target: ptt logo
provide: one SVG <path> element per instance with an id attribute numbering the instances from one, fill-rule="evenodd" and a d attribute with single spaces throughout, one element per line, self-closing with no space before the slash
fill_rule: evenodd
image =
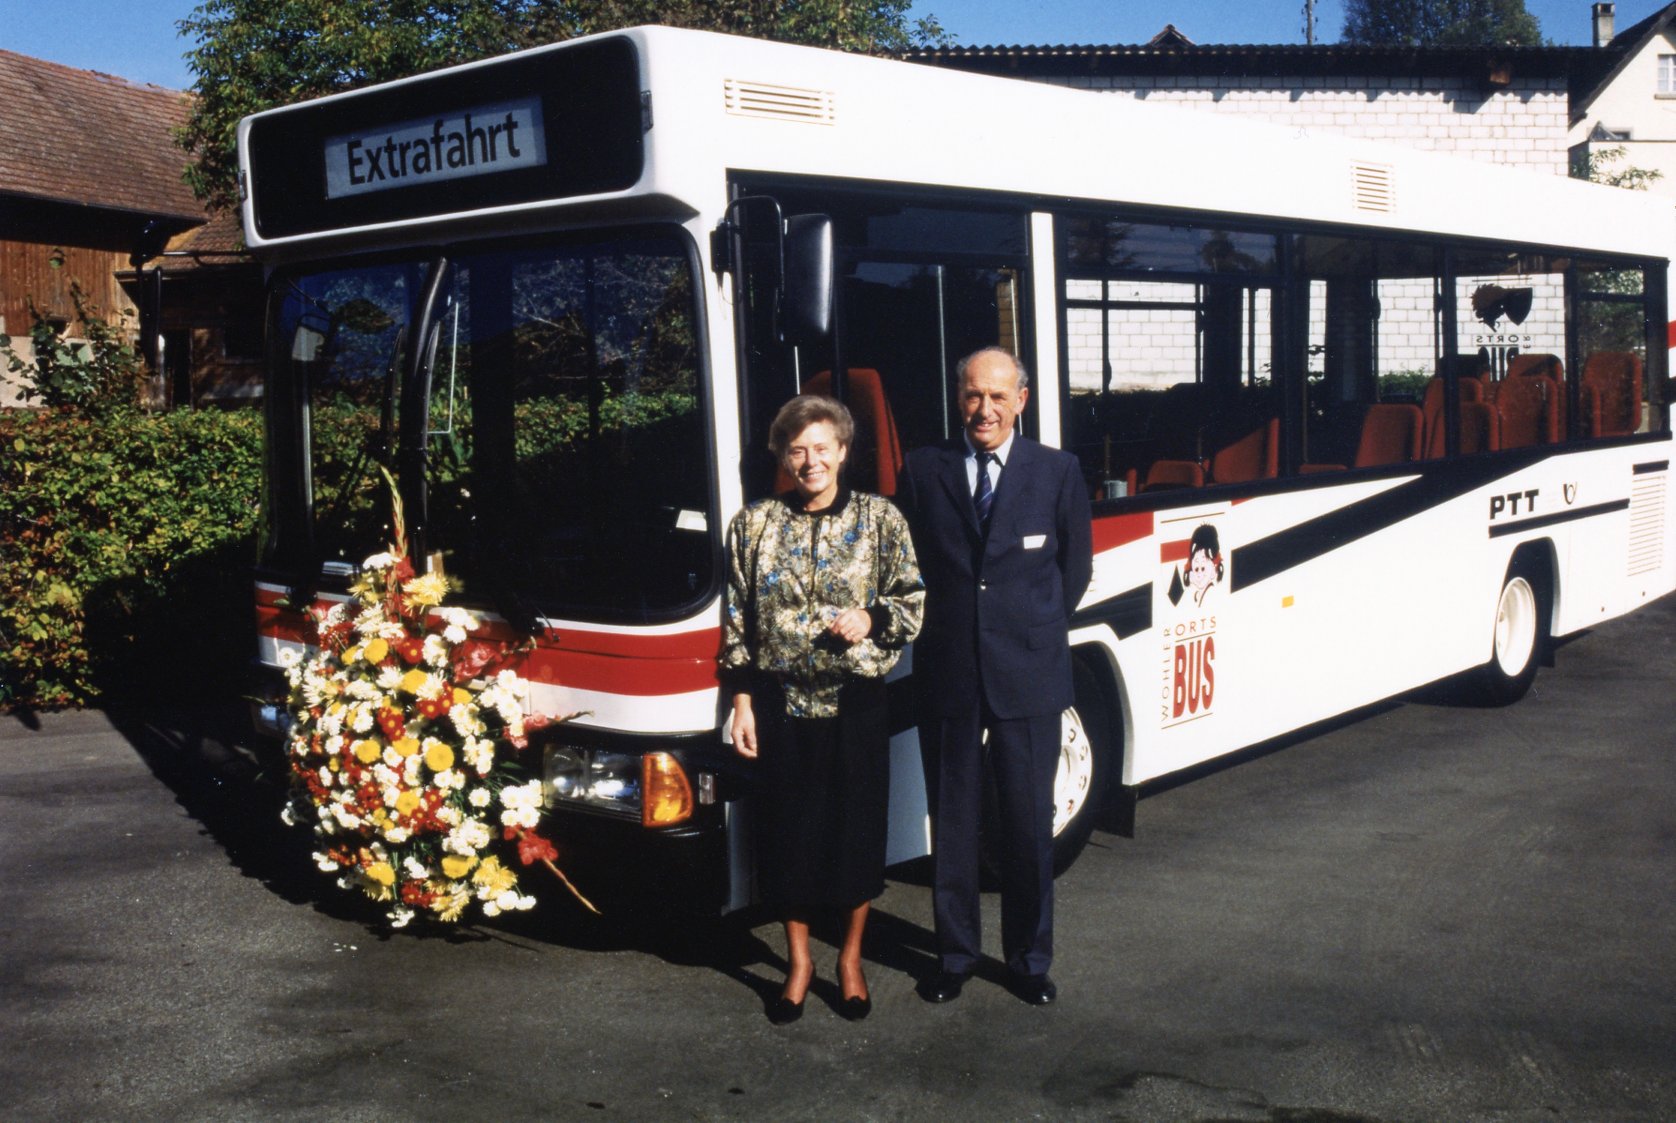
<path id="1" fill-rule="evenodd" d="M 1540 489 L 1533 488 L 1520 492 L 1514 492 L 1489 496 L 1489 518 L 1493 521 L 1503 516 L 1514 517 L 1522 513 L 1527 515 L 1534 514 Z"/>

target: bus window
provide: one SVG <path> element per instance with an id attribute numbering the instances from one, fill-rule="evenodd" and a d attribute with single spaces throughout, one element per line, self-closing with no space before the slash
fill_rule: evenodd
<path id="1" fill-rule="evenodd" d="M 1588 438 L 1622 436 L 1648 431 L 1650 411 L 1646 408 L 1647 380 L 1646 322 L 1648 318 L 1645 274 L 1639 269 L 1581 265 L 1575 271 L 1577 322 L 1576 335 L 1579 353 L 1579 436 Z"/>
<path id="2" fill-rule="evenodd" d="M 270 434 L 297 432 L 297 439 L 270 440 L 271 457 L 286 449 L 306 454 L 306 462 L 271 466 L 263 553 L 264 561 L 302 575 L 326 562 L 344 571 L 385 546 L 389 539 L 387 488 L 380 467 L 390 467 L 397 439 L 399 380 L 426 267 L 412 263 L 392 263 L 285 276 L 276 283 L 269 332 L 275 347 Z M 278 401 L 290 405 L 281 416 Z"/>
<path id="3" fill-rule="evenodd" d="M 1069 399 L 1067 409 L 1069 440 L 1097 494 L 1110 496 L 1223 483 L 1245 483 L 1277 475 L 1279 463 L 1279 414 L 1272 375 L 1277 241 L 1272 235 L 1133 223 L 1112 219 L 1072 217 L 1059 220 Z"/>
<path id="4" fill-rule="evenodd" d="M 433 537 L 446 551 L 446 566 L 479 595 L 489 593 L 531 608 L 601 619 L 639 618 L 674 611 L 708 592 L 712 574 L 710 477 L 704 470 L 707 436 L 700 400 L 696 315 L 689 258 L 683 243 L 673 236 L 651 235 L 500 249 L 459 256 L 452 268 L 450 302 L 440 321 L 439 357 L 432 375 L 429 518 Z"/>

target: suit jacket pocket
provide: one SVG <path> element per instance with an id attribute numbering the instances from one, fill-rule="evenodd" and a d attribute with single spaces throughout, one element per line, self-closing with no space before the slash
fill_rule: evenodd
<path id="1" fill-rule="evenodd" d="M 1030 626 L 1027 632 L 1028 647 L 1033 650 L 1049 649 L 1066 644 L 1067 626 L 1063 618 L 1049 623 Z"/>

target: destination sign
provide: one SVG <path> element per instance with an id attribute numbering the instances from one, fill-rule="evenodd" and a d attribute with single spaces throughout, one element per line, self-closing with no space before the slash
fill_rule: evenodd
<path id="1" fill-rule="evenodd" d="M 465 110 L 332 136 L 323 143 L 327 199 L 336 199 L 397 188 L 546 166 L 546 138 L 539 96 L 475 106 Z"/>

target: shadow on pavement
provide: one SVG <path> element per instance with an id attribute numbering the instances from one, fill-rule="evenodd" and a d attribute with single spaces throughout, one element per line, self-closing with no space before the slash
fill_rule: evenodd
<path id="1" fill-rule="evenodd" d="M 411 938 L 463 943 L 502 939 L 545 943 L 581 951 L 641 951 L 680 966 L 709 967 L 754 991 L 766 1004 L 778 995 L 786 965 L 782 955 L 752 930 L 775 920 L 754 907 L 725 917 L 700 917 L 659 910 L 647 901 L 598 918 L 585 912 L 559 884 L 542 885 L 543 871 L 524 871 L 525 885 L 536 886 L 537 908 L 463 926 L 416 922 L 407 929 L 393 932 L 376 904 L 342 888 L 314 865 L 310 832 L 281 822 L 289 776 L 283 758 L 253 735 L 242 702 L 215 708 L 124 709 L 107 713 L 108 719 L 153 774 L 173 792 L 178 803 L 223 850 L 234 867 L 291 904 L 306 905 L 332 918 L 362 925 L 373 939 Z M 935 970 L 932 935 L 922 927 L 875 908 L 865 951 L 868 962 L 918 978 Z M 835 918 L 815 921 L 811 935 L 835 948 L 843 936 Z M 837 1003 L 836 985 L 827 983 L 832 995 L 816 989 L 817 997 Z"/>

